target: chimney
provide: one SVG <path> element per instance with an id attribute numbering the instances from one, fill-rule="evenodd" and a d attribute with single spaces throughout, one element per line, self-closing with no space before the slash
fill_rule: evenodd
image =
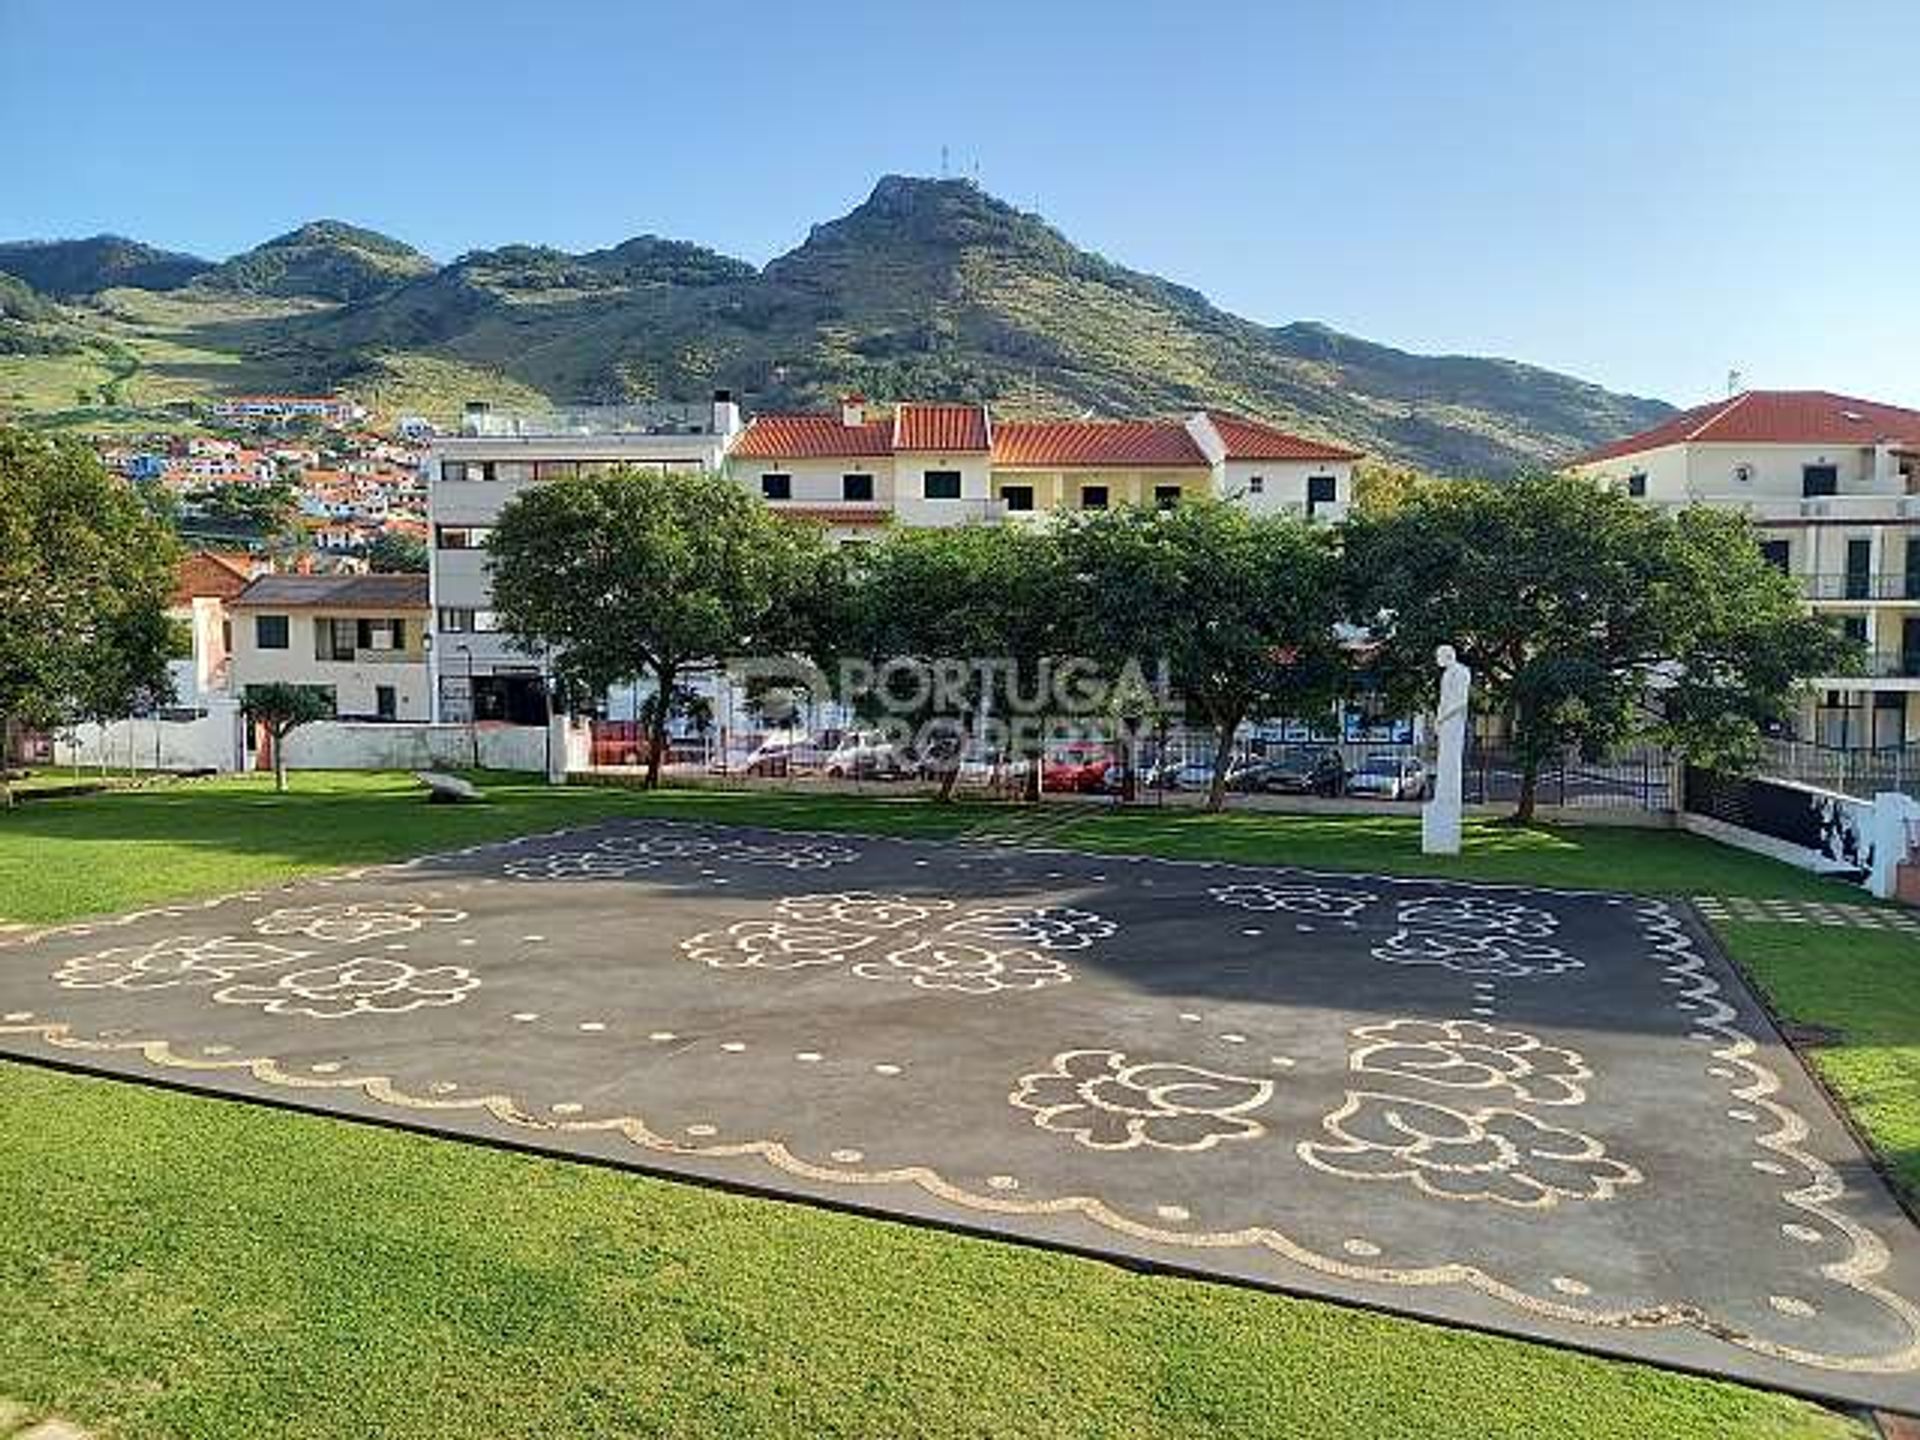
<path id="1" fill-rule="evenodd" d="M 711 433 L 724 438 L 730 437 L 741 429 L 741 416 L 738 404 L 733 399 L 729 389 L 717 389 L 713 392 L 711 406 Z"/>
<path id="2" fill-rule="evenodd" d="M 841 411 L 843 426 L 850 428 L 861 426 L 865 420 L 864 407 L 866 398 L 857 392 L 842 396 Z"/>

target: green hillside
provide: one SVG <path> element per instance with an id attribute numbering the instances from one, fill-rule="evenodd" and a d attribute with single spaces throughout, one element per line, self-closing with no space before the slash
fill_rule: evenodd
<path id="1" fill-rule="evenodd" d="M 1206 404 L 1238 410 L 1435 471 L 1500 473 L 1549 462 L 1656 421 L 1669 407 L 1508 360 L 1410 354 L 1308 323 L 1268 328 L 1217 309 L 1196 291 L 1110 262 L 966 182 L 885 177 L 864 203 L 762 269 L 693 244 L 648 235 L 583 255 L 523 244 L 468 254 L 441 268 L 398 240 L 322 221 L 249 251 L 164 296 L 128 288 L 74 297 L 55 327 L 86 338 L 80 356 L 0 356 L 0 409 L 60 427 L 131 424 L 184 398 L 250 388 L 345 388 L 382 414 L 418 413 L 449 420 L 470 397 L 504 404 L 698 398 L 726 386 L 752 410 L 817 405 L 850 388 L 877 398 L 989 399 L 1007 413 L 1172 414 Z M 115 375 L 112 407 L 77 399 Z"/>
<path id="2" fill-rule="evenodd" d="M 135 286 L 155 290 L 176 289 L 212 267 L 211 262 L 193 256 L 163 250 L 119 236 L 100 235 L 78 240 L 31 240 L 0 242 L 0 272 L 12 275 L 44 294 L 63 298 L 91 294 L 119 286 Z"/>

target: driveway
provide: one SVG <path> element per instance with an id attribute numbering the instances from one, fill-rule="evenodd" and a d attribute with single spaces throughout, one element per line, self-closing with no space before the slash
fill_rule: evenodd
<path id="1" fill-rule="evenodd" d="M 1920 1409 L 1920 1241 L 1863 1156 L 1687 909 L 1633 898 L 1046 851 L 652 822 L 619 822 L 14 939 L 0 948 L 0 1050 L 9 1055 L 505 1143 L 1363 1304 L 1896 1409 Z"/>

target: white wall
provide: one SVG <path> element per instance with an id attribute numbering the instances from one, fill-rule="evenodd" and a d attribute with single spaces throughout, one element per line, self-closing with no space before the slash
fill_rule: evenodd
<path id="1" fill-rule="evenodd" d="M 376 686 L 393 686 L 398 720 L 427 720 L 431 712 L 426 659 L 422 644 L 428 612 L 416 609 L 371 610 L 287 608 L 250 604 L 233 611 L 234 644 L 231 671 L 233 693 L 240 697 L 248 685 L 283 683 L 333 687 L 338 714 L 376 714 Z M 315 655 L 315 621 L 321 618 L 350 620 L 398 618 L 404 620 L 406 649 L 389 652 L 362 649 L 352 661 L 320 660 Z M 256 617 L 264 615 L 288 616 L 288 646 L 283 649 L 260 649 L 256 643 Z"/>
<path id="2" fill-rule="evenodd" d="M 133 719 L 114 721 L 104 726 L 87 724 L 55 737 L 54 748 L 55 765 L 108 766 L 113 769 L 233 771 L 241 766 L 242 725 L 236 704 L 215 701 L 203 718 L 191 721 Z"/>
<path id="3" fill-rule="evenodd" d="M 473 742 L 477 741 L 481 768 L 543 772 L 548 768 L 548 727 L 481 725 L 470 731 L 465 725 L 392 724 L 345 722 L 320 722 L 299 728 L 287 739 L 286 758 L 289 769 L 419 769 L 434 766 L 465 768 L 473 764 Z"/>

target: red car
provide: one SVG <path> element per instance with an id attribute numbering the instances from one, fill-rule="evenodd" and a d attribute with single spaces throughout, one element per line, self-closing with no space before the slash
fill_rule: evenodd
<path id="1" fill-rule="evenodd" d="M 1047 756 L 1042 766 L 1042 784 L 1045 791 L 1081 793 L 1095 792 L 1104 789 L 1107 772 L 1115 762 L 1106 748 L 1095 746 L 1074 746 L 1061 749 Z"/>

